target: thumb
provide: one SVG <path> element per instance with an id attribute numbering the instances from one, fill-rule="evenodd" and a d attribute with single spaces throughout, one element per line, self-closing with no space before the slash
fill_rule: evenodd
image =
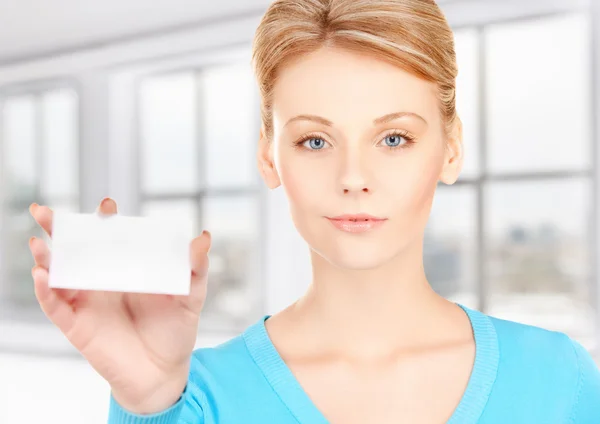
<path id="1" fill-rule="evenodd" d="M 207 255 L 211 246 L 211 234 L 205 230 L 200 236 L 192 240 L 190 248 L 190 258 L 192 273 L 192 281 L 205 277 L 208 271 L 208 257 Z"/>
<path id="2" fill-rule="evenodd" d="M 116 203 L 112 198 L 106 197 L 101 201 L 100 205 L 96 208 L 96 213 L 100 215 L 113 215 L 118 213 L 117 209 L 117 205 Z"/>
<path id="3" fill-rule="evenodd" d="M 206 298 L 207 288 L 207 280 L 209 264 L 208 254 L 211 244 L 211 234 L 207 231 L 203 231 L 201 235 L 192 241 L 190 247 L 191 283 L 190 292 L 189 296 L 182 296 L 180 300 L 188 309 L 198 313 L 202 310 Z"/>

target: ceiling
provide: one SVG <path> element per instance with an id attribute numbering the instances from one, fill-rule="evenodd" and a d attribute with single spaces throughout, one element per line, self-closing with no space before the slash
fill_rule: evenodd
<path id="1" fill-rule="evenodd" d="M 28 60 L 34 57 L 69 51 L 146 36 L 162 31 L 166 32 L 189 27 L 212 21 L 217 18 L 264 11 L 272 0 L 20 0 L 0 0 L 0 65 Z"/>
<path id="2" fill-rule="evenodd" d="M 27 61 L 40 56 L 46 56 L 151 36 L 161 32 L 165 33 L 185 29 L 212 22 L 216 19 L 252 14 L 258 16 L 263 12 L 273 0 L 0 0 L 0 66 Z M 509 2 L 506 0 L 436 0 L 443 6 L 449 3 L 464 3 L 465 5 L 499 3 Z M 510 0 L 516 3 L 522 3 L 526 0 Z M 542 2 L 559 0 L 536 0 Z"/>

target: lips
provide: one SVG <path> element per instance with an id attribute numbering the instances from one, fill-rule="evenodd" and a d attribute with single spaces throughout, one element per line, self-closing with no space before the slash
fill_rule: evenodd
<path id="1" fill-rule="evenodd" d="M 350 233 L 361 233 L 373 230 L 381 226 L 387 219 L 373 216 L 368 214 L 346 214 L 333 217 L 326 217 L 334 226 L 336 228 L 342 231 Z"/>
<path id="2" fill-rule="evenodd" d="M 334 220 L 358 221 L 380 221 L 385 220 L 385 218 L 381 218 L 367 214 L 344 214 L 346 215 L 341 215 L 333 217 L 329 217 L 329 219 Z"/>

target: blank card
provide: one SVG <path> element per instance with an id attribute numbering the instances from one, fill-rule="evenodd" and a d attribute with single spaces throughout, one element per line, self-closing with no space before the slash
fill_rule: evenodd
<path id="1" fill-rule="evenodd" d="M 189 294 L 191 268 L 189 246 L 191 240 L 188 223 L 160 218 L 119 216 L 121 215 L 103 216 L 96 214 L 80 214 L 55 212 L 53 220 L 51 247 L 52 251 L 49 272 L 49 286 L 55 288 L 183 295 Z"/>

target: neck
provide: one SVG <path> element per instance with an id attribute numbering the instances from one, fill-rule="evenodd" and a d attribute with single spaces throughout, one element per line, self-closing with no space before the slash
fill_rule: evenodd
<path id="1" fill-rule="evenodd" d="M 378 268 L 362 270 L 342 269 L 331 264 L 316 253 L 312 251 L 313 279 L 307 292 L 292 308 L 300 328 L 306 328 L 317 345 L 329 347 L 333 350 L 363 356 L 381 355 L 391 351 L 424 343 L 432 337 L 432 331 L 438 333 L 444 330 L 442 323 L 455 306 L 434 292 L 426 278 L 423 266 L 421 241 L 417 245 L 410 246 L 390 261 Z"/>

